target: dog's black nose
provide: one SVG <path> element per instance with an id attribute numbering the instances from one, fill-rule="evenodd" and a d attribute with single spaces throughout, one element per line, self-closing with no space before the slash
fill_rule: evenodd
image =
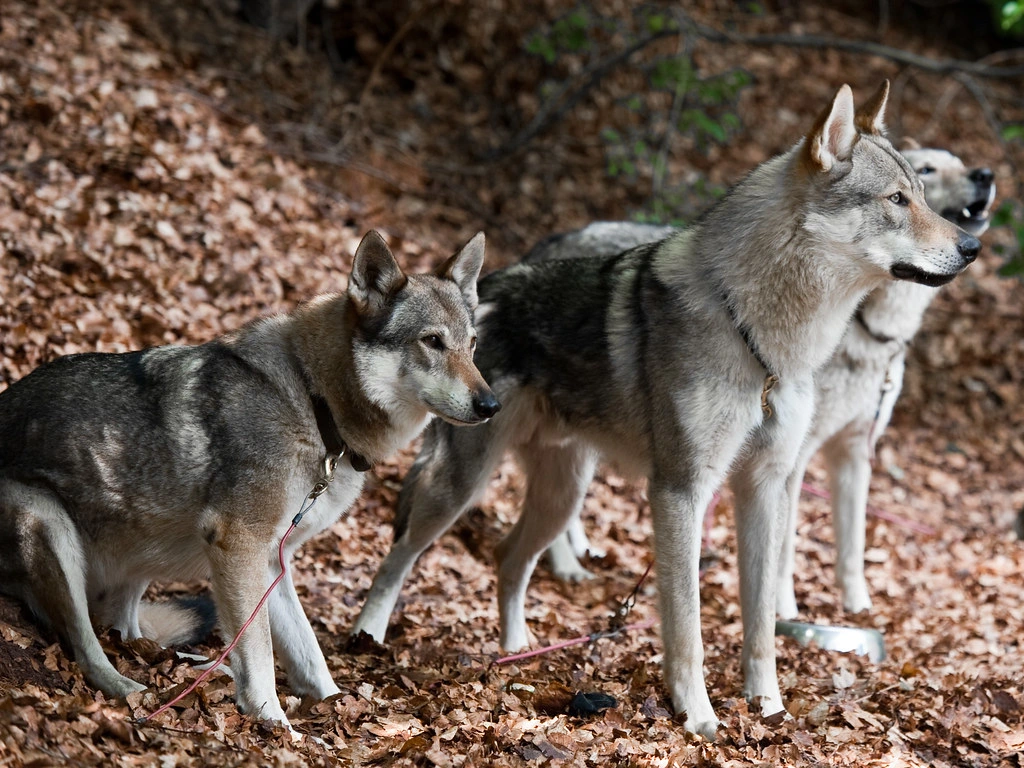
<path id="1" fill-rule="evenodd" d="M 488 391 L 481 394 L 474 395 L 472 403 L 473 407 L 475 413 L 482 418 L 489 418 L 493 416 L 500 410 L 501 406 L 500 402 L 496 399 L 492 392 Z"/>
<path id="2" fill-rule="evenodd" d="M 980 184 L 987 185 L 992 183 L 994 179 L 994 172 L 988 168 L 985 167 L 972 170 L 969 175 L 969 179 L 973 182 Z"/>
<path id="3" fill-rule="evenodd" d="M 960 238 L 957 244 L 957 250 L 964 259 L 966 264 L 973 262 L 980 251 L 981 245 L 980 241 L 976 238 L 967 234 L 963 234 Z"/>

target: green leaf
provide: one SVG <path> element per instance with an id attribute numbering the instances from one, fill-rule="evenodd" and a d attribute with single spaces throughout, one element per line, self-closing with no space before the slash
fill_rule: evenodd
<path id="1" fill-rule="evenodd" d="M 621 143 L 621 137 L 618 131 L 612 128 L 605 127 L 601 132 L 601 138 L 606 141 L 612 143 Z"/>
<path id="2" fill-rule="evenodd" d="M 1024 139 L 1024 124 L 1011 124 L 1003 127 L 1001 132 L 1002 138 L 1006 141 L 1011 141 L 1020 139 Z"/>

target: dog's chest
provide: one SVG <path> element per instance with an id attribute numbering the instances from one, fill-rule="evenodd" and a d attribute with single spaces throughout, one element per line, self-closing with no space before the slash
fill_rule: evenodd
<path id="1" fill-rule="evenodd" d="M 316 481 L 306 477 L 298 477 L 290 484 L 288 497 L 289 501 L 282 518 L 278 523 L 279 535 L 283 535 L 302 509 L 306 510 L 289 538 L 288 547 L 289 551 L 327 529 L 351 508 L 362 490 L 365 474 L 357 472 L 346 462 L 339 465 L 325 492 L 313 501 L 309 497 Z"/>

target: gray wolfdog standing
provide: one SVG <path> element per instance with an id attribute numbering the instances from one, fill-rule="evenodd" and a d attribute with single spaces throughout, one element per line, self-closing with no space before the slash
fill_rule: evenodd
<path id="1" fill-rule="evenodd" d="M 489 475 L 507 449 L 514 449 L 529 483 L 521 518 L 497 549 L 501 646 L 513 651 L 530 643 L 523 607 L 527 581 L 538 558 L 578 509 L 599 454 L 627 472 L 647 475 L 654 528 L 666 686 L 689 731 L 713 737 L 718 722 L 703 681 L 698 572 L 701 519 L 713 493 L 731 471 L 739 533 L 740 591 L 744 629 L 744 692 L 770 714 L 783 708 L 775 668 L 774 617 L 777 562 L 788 502 L 787 483 L 813 414 L 813 371 L 827 360 L 864 294 L 893 278 L 937 285 L 953 279 L 976 256 L 981 244 L 927 207 L 920 179 L 881 133 L 887 84 L 856 114 L 851 91 L 843 85 L 806 137 L 789 151 L 759 166 L 694 226 L 663 241 L 611 256 L 521 264 L 493 273 L 481 282 L 477 324 L 481 339 L 476 361 L 504 404 L 502 413 L 485 426 L 461 430 L 434 423 L 400 493 L 395 544 L 381 565 L 355 628 L 382 640 L 401 585 L 419 554 L 483 492 Z"/>
<path id="2" fill-rule="evenodd" d="M 371 231 L 357 248 L 346 294 L 321 295 L 290 314 L 261 320 L 201 346 L 166 346 L 133 353 L 72 355 L 42 366 L 0 394 L 0 586 L 25 602 L 66 641 L 89 683 L 118 697 L 146 687 L 118 673 L 104 654 L 89 619 L 115 627 L 127 638 L 140 637 L 147 606 L 139 601 L 151 580 L 210 578 L 222 629 L 232 638 L 278 572 L 278 543 L 315 482 L 328 481 L 326 491 L 286 542 L 287 560 L 302 543 L 332 524 L 357 499 L 366 470 L 414 438 L 434 414 L 455 424 L 479 423 L 497 412 L 498 404 L 473 362 L 476 282 L 485 252 L 482 234 L 430 275 L 405 275 L 380 236 Z M 243 712 L 288 723 L 275 691 L 275 650 L 296 695 L 323 698 L 338 692 L 286 568 L 286 576 L 231 654 L 237 701 Z"/>
<path id="3" fill-rule="evenodd" d="M 832 494 L 833 520 L 838 551 L 836 573 L 846 610 L 854 613 L 871 607 L 864 571 L 865 519 L 872 447 L 886 427 L 902 385 L 906 348 L 919 328 L 924 312 L 939 289 L 904 281 L 892 281 L 871 292 L 862 303 L 829 362 L 815 374 L 816 407 L 814 420 L 796 466 L 797 478 L 802 478 L 811 457 L 824 447 Z M 987 230 L 995 195 L 994 175 L 989 168 L 967 168 L 958 157 L 942 149 L 923 148 L 911 142 L 901 151 L 923 182 L 927 203 L 936 211 L 977 238 Z M 529 264 L 543 259 L 619 254 L 624 249 L 664 239 L 678 230 L 672 227 L 624 222 L 597 222 L 580 230 L 550 237 L 535 246 L 523 260 Z M 547 551 L 555 575 L 564 580 L 578 580 L 590 576 L 577 559 L 591 547 L 577 516 Z M 799 498 L 793 498 L 782 557 L 777 595 L 778 615 L 787 619 L 797 615 L 792 579 Z M 798 492 L 800 483 L 791 486 Z"/>

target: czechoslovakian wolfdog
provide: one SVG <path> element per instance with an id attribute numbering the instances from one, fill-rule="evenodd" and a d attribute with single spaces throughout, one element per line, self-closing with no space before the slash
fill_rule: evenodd
<path id="1" fill-rule="evenodd" d="M 981 244 L 927 207 L 920 178 L 881 134 L 887 84 L 856 114 L 851 91 L 843 85 L 806 137 L 789 151 L 759 166 L 694 226 L 659 243 L 642 246 L 611 257 L 561 259 L 516 265 L 489 275 L 480 285 L 478 364 L 505 407 L 489 424 L 465 430 L 434 422 L 401 492 L 393 548 L 382 563 L 355 627 L 382 641 L 401 585 L 419 554 L 482 493 L 491 472 L 508 448 L 515 451 L 529 482 L 521 518 L 497 549 L 501 646 L 514 651 L 530 643 L 523 608 L 527 582 L 537 559 L 579 509 L 598 456 L 649 479 L 667 688 L 689 731 L 712 737 L 718 722 L 703 681 L 698 572 L 701 519 L 713 493 L 731 472 L 737 511 L 742 612 L 744 692 L 770 714 L 783 708 L 775 668 L 774 615 L 778 554 L 789 501 L 787 485 L 813 414 L 814 373 L 829 357 L 865 293 L 895 278 L 937 286 L 950 280 L 975 258 Z"/>
<path id="2" fill-rule="evenodd" d="M 42 366 L 0 394 L 0 587 L 23 600 L 65 640 L 88 681 L 111 696 L 123 696 L 146 687 L 118 673 L 104 653 L 89 620 L 115 627 L 128 639 L 142 636 L 148 605 L 139 601 L 151 580 L 211 578 L 220 625 L 230 639 L 247 619 L 278 572 L 278 543 L 330 458 L 338 459 L 333 482 L 285 543 L 286 563 L 302 543 L 332 524 L 353 504 L 363 485 L 363 471 L 415 438 L 433 414 L 456 424 L 480 423 L 500 407 L 473 362 L 476 282 L 485 251 L 482 234 L 430 275 L 404 275 L 381 236 L 371 231 L 358 247 L 346 294 L 321 295 L 290 314 L 263 319 L 201 346 L 168 346 L 124 354 L 83 354 L 64 357 Z M 288 723 L 275 691 L 274 651 L 285 668 L 294 694 L 320 699 L 338 692 L 288 572 L 231 655 L 239 708 L 255 716 Z"/>
<path id="3" fill-rule="evenodd" d="M 838 553 L 836 573 L 847 611 L 857 612 L 871 607 L 864 572 L 865 521 L 872 449 L 887 425 L 902 384 L 906 348 L 918 330 L 924 311 L 938 290 L 906 281 L 893 281 L 873 290 L 860 306 L 830 361 L 816 375 L 816 414 L 796 466 L 797 479 L 802 478 L 810 458 L 823 448 L 832 492 L 833 517 Z M 902 152 L 923 183 L 929 206 L 976 238 L 986 231 L 995 195 L 994 175 L 989 168 L 967 168 L 958 157 L 942 149 L 923 149 L 906 139 Z M 544 259 L 613 255 L 627 248 L 664 239 L 678 231 L 672 227 L 624 222 L 598 222 L 577 231 L 551 237 L 536 245 L 524 259 L 528 264 Z M 547 552 L 556 577 L 573 582 L 590 576 L 577 559 L 591 548 L 577 517 L 573 519 L 565 536 L 559 536 Z M 793 566 L 799 497 L 794 496 L 781 563 L 776 605 L 781 618 L 791 619 L 798 613 L 793 588 Z"/>

